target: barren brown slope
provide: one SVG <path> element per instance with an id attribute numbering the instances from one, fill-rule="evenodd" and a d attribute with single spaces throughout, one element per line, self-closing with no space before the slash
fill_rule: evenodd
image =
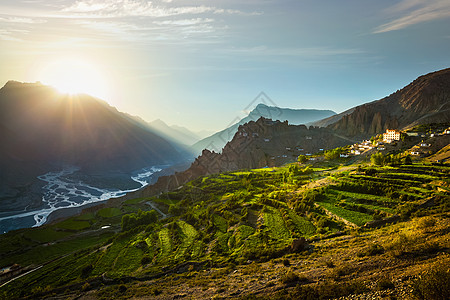
<path id="1" fill-rule="evenodd" d="M 445 69 L 440 71 L 435 72 L 419 77 L 410 84 L 402 89 L 380 100 L 361 105 L 347 111 L 337 116 L 333 116 L 330 120 L 325 119 L 315 125 L 327 126 L 347 136 L 360 137 L 365 138 L 384 131 L 388 128 L 404 129 L 420 124 L 431 123 L 450 122 L 450 69 Z"/>

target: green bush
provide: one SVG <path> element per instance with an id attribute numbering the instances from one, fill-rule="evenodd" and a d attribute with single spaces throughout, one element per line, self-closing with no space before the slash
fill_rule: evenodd
<path id="1" fill-rule="evenodd" d="M 81 277 L 84 278 L 88 277 L 91 273 L 93 269 L 93 266 L 90 264 L 84 267 L 83 268 L 81 272 Z"/>
<path id="2" fill-rule="evenodd" d="M 151 260 L 150 256 L 146 255 L 144 255 L 141 260 L 141 265 L 146 265 L 150 263 L 151 261 Z"/>
<path id="3" fill-rule="evenodd" d="M 139 210 L 137 214 L 133 213 L 124 215 L 122 218 L 121 227 L 122 225 L 122 231 L 127 231 L 141 225 L 146 225 L 154 223 L 158 220 L 157 214 L 155 210 L 147 211 L 143 211 Z"/>

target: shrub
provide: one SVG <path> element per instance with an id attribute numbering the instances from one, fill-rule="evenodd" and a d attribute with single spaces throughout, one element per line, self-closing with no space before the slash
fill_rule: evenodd
<path id="1" fill-rule="evenodd" d="M 435 226 L 437 220 L 430 216 L 428 216 L 426 217 L 420 218 L 416 223 L 416 225 L 417 229 L 426 230 L 430 228 L 431 227 Z"/>
<path id="2" fill-rule="evenodd" d="M 335 266 L 334 262 L 331 260 L 327 260 L 326 259 L 325 264 L 328 268 L 334 268 Z"/>
<path id="3" fill-rule="evenodd" d="M 336 281 L 340 280 L 342 276 L 347 275 L 353 273 L 354 269 L 348 264 L 344 264 L 346 265 L 341 265 L 334 268 L 326 271 L 326 276 Z"/>
<path id="4" fill-rule="evenodd" d="M 92 271 L 93 270 L 93 266 L 90 264 L 84 267 L 83 268 L 81 272 L 81 277 L 84 278 L 88 277 Z"/>
<path id="5" fill-rule="evenodd" d="M 305 155 L 299 155 L 297 161 L 300 163 L 304 163 L 309 160 L 308 159 Z"/>
<path id="6" fill-rule="evenodd" d="M 86 291 L 90 289 L 90 285 L 87 281 L 84 285 L 83 283 L 82 290 L 82 291 Z"/>
<path id="7" fill-rule="evenodd" d="M 362 257 L 365 256 L 371 256 L 379 254 L 381 254 L 384 252 L 384 248 L 380 245 L 375 243 L 371 243 L 370 245 L 358 253 L 358 256 Z"/>
<path id="8" fill-rule="evenodd" d="M 141 265 L 146 265 L 150 263 L 151 262 L 151 258 L 147 255 L 144 255 L 141 259 Z"/>
<path id="9" fill-rule="evenodd" d="M 119 286 L 118 291 L 121 293 L 125 293 L 127 291 L 127 287 L 126 286 L 122 284 L 122 285 Z"/>
<path id="10" fill-rule="evenodd" d="M 444 264 L 436 264 L 432 269 L 421 274 L 417 280 L 413 284 L 413 293 L 417 298 L 422 299 L 442 300 L 447 299 L 450 294 L 450 269 L 448 264 L 442 263 Z"/>
<path id="11" fill-rule="evenodd" d="M 283 275 L 280 279 L 281 282 L 285 284 L 293 283 L 299 281 L 299 276 L 295 273 L 291 271 L 288 271 L 287 273 Z"/>
<path id="12" fill-rule="evenodd" d="M 380 279 L 377 283 L 377 288 L 380 290 L 391 289 L 395 287 L 395 286 L 391 279 L 385 276 L 381 278 Z"/>

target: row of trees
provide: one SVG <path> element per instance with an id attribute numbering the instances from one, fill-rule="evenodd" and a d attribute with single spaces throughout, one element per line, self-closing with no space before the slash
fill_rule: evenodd
<path id="1" fill-rule="evenodd" d="M 340 157 L 340 154 L 344 154 L 348 152 L 348 150 L 344 147 L 339 147 L 334 149 L 328 150 L 325 151 L 324 154 L 325 159 L 330 160 L 336 159 Z"/>
<path id="2" fill-rule="evenodd" d="M 122 231 L 127 231 L 141 225 L 148 225 L 154 223 L 158 220 L 157 212 L 155 210 L 147 211 L 143 211 L 139 209 L 138 213 L 133 213 L 124 215 L 122 218 L 121 227 L 122 225 Z"/>
<path id="3" fill-rule="evenodd" d="M 371 162 L 376 165 L 382 166 L 387 165 L 391 165 L 412 164 L 412 160 L 410 155 L 403 156 L 400 154 L 389 154 L 383 155 L 382 153 L 378 152 L 371 155 Z"/>

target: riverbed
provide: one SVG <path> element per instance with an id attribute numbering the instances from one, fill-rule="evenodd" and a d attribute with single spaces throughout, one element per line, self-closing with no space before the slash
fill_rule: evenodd
<path id="1" fill-rule="evenodd" d="M 46 183 L 42 189 L 42 206 L 38 209 L 27 211 L 14 212 L 0 217 L 0 233 L 4 233 L 15 229 L 41 226 L 47 221 L 48 217 L 51 213 L 61 209 L 79 207 L 113 198 L 121 197 L 127 193 L 135 191 L 148 185 L 154 173 L 161 171 L 161 166 L 153 166 L 141 169 L 130 174 L 121 174 L 121 176 L 115 176 L 115 182 L 113 183 L 109 180 L 101 180 L 101 176 L 90 176 L 79 174 L 79 168 L 73 166 L 69 166 L 60 170 L 46 173 L 36 177 L 40 180 Z M 124 177 L 124 181 L 119 179 Z"/>

